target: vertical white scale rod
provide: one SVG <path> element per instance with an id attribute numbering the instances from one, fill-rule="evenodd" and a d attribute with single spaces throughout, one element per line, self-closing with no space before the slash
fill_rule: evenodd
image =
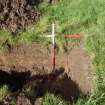
<path id="1" fill-rule="evenodd" d="M 54 23 L 52 25 L 52 42 L 54 48 L 55 45 L 55 34 Z"/>

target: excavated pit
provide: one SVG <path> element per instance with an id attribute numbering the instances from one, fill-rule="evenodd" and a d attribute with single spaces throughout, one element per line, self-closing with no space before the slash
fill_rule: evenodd
<path id="1" fill-rule="evenodd" d="M 55 70 L 54 72 L 47 74 L 39 75 L 41 74 L 35 75 L 31 75 L 31 72 L 29 71 L 25 72 L 21 72 L 11 71 L 11 73 L 8 73 L 4 71 L 0 71 L 0 85 L 7 84 L 9 88 L 10 91 L 11 89 L 11 95 L 9 97 L 8 96 L 4 102 L 7 101 L 7 103 L 11 103 L 13 97 L 15 97 L 17 99 L 18 97 L 25 98 L 21 96 L 22 93 L 25 97 L 30 103 L 30 105 L 36 105 L 34 104 L 36 100 L 43 97 L 47 93 L 51 93 L 60 96 L 65 100 L 71 102 L 73 102 L 77 100 L 79 96 L 84 96 L 87 94 L 82 93 L 81 89 L 79 88 L 78 84 L 77 84 L 72 80 L 71 79 L 65 72 L 64 74 L 64 68 L 60 68 L 59 70 Z M 26 88 L 31 88 L 30 92 L 31 91 L 34 92 L 30 95 L 29 96 L 26 90 L 28 89 Z M 8 101 L 8 97 L 9 99 L 11 96 L 11 100 Z M 21 103 L 27 103 L 22 101 Z M 21 104 L 23 105 L 25 104 Z"/>
<path id="2" fill-rule="evenodd" d="M 67 55 L 66 53 L 58 54 L 56 54 L 56 70 L 52 70 L 51 59 L 51 53 L 48 53 L 48 50 L 44 47 L 38 44 L 29 45 L 23 44 L 22 45 L 18 45 L 14 47 L 11 51 L 11 52 L 3 54 L 0 55 L 0 83 L 1 85 L 6 84 L 8 85 L 11 91 L 11 92 L 10 96 L 5 99 L 5 102 L 10 103 L 13 98 L 15 97 L 17 104 L 18 105 L 41 105 L 38 103 L 36 104 L 36 101 L 44 96 L 47 92 L 55 94 L 60 96 L 64 99 L 68 101 L 72 102 L 77 100 L 79 96 L 86 96 L 90 94 L 92 88 L 92 84 L 90 80 L 92 79 L 91 74 L 91 63 L 89 57 L 84 50 L 83 45 L 84 44 L 81 44 L 77 47 L 72 50 L 69 55 L 69 67 L 67 67 L 66 61 Z M 27 92 L 27 89 L 30 89 L 30 92 Z M 5 104 L 3 103 L 3 105 L 7 105 Z"/>

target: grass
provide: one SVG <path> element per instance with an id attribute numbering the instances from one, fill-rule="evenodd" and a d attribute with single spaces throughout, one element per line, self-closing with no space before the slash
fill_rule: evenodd
<path id="1" fill-rule="evenodd" d="M 42 14 L 40 21 L 36 24 L 34 24 L 31 26 L 29 28 L 26 32 L 22 32 L 20 35 L 15 38 L 11 37 L 10 33 L 6 32 L 0 31 L 0 41 L 2 38 L 2 41 L 0 43 L 0 48 L 2 48 L 2 43 L 7 39 L 8 39 L 10 43 L 30 43 L 35 42 L 47 44 L 51 44 L 51 40 L 40 37 L 39 36 L 51 34 L 51 24 L 54 22 L 56 26 L 56 34 L 57 38 L 56 41 L 61 51 L 63 47 L 63 43 L 66 41 L 63 39 L 63 35 L 65 34 L 82 33 L 86 38 L 86 49 L 90 56 L 93 64 L 93 74 L 94 90 L 89 98 L 88 96 L 87 99 L 81 99 L 81 98 L 73 105 L 105 105 L 105 58 L 105 1 L 103 0 L 63 0 L 58 4 L 49 6 L 48 4 L 44 3 L 40 4 L 39 9 Z M 53 95 L 49 95 L 49 94 L 44 97 L 43 105 L 56 105 L 61 101 L 62 103 L 62 100 L 57 97 Z M 65 103 L 63 104 L 59 104 L 62 105 L 66 105 Z"/>
<path id="2" fill-rule="evenodd" d="M 67 102 L 63 101 L 61 97 L 57 96 L 55 96 L 52 94 L 47 93 L 43 99 L 43 101 L 42 105 L 69 105 Z"/>
<path id="3" fill-rule="evenodd" d="M 4 86 L 0 86 L 0 102 L 4 100 L 5 98 L 10 92 L 7 86 L 8 85 L 2 85 Z"/>

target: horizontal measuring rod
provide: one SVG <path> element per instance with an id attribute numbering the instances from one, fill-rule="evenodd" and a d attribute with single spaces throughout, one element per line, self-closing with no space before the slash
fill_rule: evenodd
<path id="1" fill-rule="evenodd" d="M 64 35 L 64 38 L 67 39 L 81 39 L 82 36 L 79 34 L 70 34 L 68 35 Z M 69 63 L 70 65 L 69 58 L 69 52 L 67 48 L 67 58 L 66 65 L 67 63 L 66 67 L 67 66 L 66 68 L 69 73 Z M 68 42 L 66 40 L 66 45 L 68 45 Z M 76 44 L 74 43 L 73 43 L 72 46 Z"/>
<path id="2" fill-rule="evenodd" d="M 70 35 L 64 35 L 64 38 L 68 38 L 79 39 L 82 37 L 80 34 L 72 34 Z"/>

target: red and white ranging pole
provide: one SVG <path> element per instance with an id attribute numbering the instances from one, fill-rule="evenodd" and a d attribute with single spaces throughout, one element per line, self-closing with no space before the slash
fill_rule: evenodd
<path id="1" fill-rule="evenodd" d="M 46 37 L 51 38 L 52 42 L 52 56 L 51 60 L 52 64 L 52 69 L 55 70 L 56 59 L 55 56 L 55 24 L 53 22 L 52 27 L 52 34 L 50 35 L 43 36 Z M 69 35 L 64 35 L 64 38 L 67 39 L 81 39 L 81 35 L 79 34 L 71 34 Z M 67 69 L 69 64 L 69 59 L 68 55 L 69 51 L 67 54 Z M 67 42 L 66 44 L 66 48 L 68 46 Z"/>
<path id="2" fill-rule="evenodd" d="M 55 24 L 53 22 L 52 27 L 52 33 L 53 34 L 44 36 L 52 39 L 52 46 L 53 48 L 51 61 L 52 63 L 52 69 L 55 70 Z"/>

